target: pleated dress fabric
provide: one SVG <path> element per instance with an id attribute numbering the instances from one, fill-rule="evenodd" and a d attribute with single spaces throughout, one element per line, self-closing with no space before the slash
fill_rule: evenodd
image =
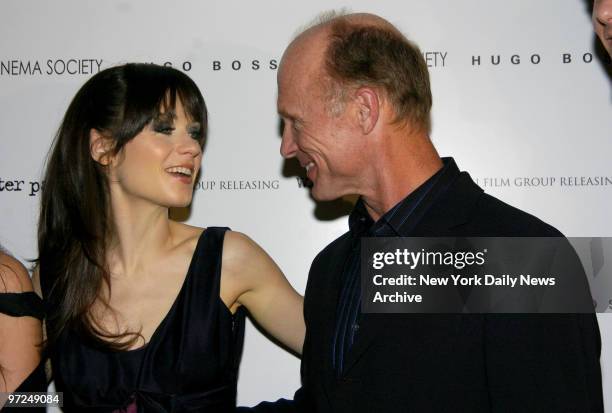
<path id="1" fill-rule="evenodd" d="M 63 332 L 52 357 L 53 372 L 57 390 L 64 393 L 64 412 L 116 412 L 137 413 L 231 412 L 235 408 L 237 376 L 244 334 L 244 312 L 241 307 L 233 315 L 219 297 L 223 240 L 227 228 L 210 227 L 200 236 L 182 287 L 171 308 L 146 345 L 135 350 L 117 351 L 102 348 L 94 345 L 68 329 Z"/>

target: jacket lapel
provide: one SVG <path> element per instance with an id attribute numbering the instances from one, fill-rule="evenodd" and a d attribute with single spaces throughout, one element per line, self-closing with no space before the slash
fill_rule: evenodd
<path id="1" fill-rule="evenodd" d="M 330 393 L 335 383 L 336 375 L 333 367 L 332 352 L 332 344 L 334 339 L 338 302 L 341 289 L 341 278 L 346 259 L 352 246 L 352 238 L 347 233 L 336 245 L 333 258 L 342 257 L 344 259 L 328 259 L 312 269 L 318 272 L 309 276 L 322 281 L 315 287 L 318 291 L 309 291 L 307 296 L 313 297 L 312 302 L 306 305 L 319 307 L 314 311 L 318 316 L 312 328 L 314 332 L 312 333 L 313 341 L 317 343 L 314 349 L 315 357 L 321 361 L 320 370 L 324 372 L 323 376 L 316 379 L 323 379 L 323 384 L 328 400 L 331 400 Z"/>
<path id="2" fill-rule="evenodd" d="M 454 176 L 447 177 L 449 181 L 443 189 L 442 193 L 435 191 L 428 195 L 419 206 L 415 213 L 420 214 L 417 224 L 411 228 L 407 225 L 400 229 L 400 236 L 406 237 L 411 236 L 429 237 L 434 236 L 452 236 L 456 227 L 469 221 L 470 213 L 483 191 L 480 187 L 475 184 L 466 172 L 459 173 L 458 169 Z M 345 360 L 343 375 L 347 375 L 355 364 L 375 342 L 376 338 L 381 336 L 381 329 L 385 328 L 384 318 L 393 317 L 393 314 L 374 314 L 362 313 L 358 334 L 354 343 Z M 329 337 L 333 337 L 334 327 L 333 325 Z M 331 367 L 331 357 L 328 363 Z"/>

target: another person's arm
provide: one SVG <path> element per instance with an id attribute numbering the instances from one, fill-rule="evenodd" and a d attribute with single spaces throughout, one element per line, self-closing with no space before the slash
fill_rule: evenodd
<path id="1" fill-rule="evenodd" d="M 20 385 L 37 366 L 40 361 L 40 346 L 42 339 L 41 321 L 31 316 L 15 317 L 0 313 L 0 392 L 13 392 Z M 28 272 L 22 264 L 14 258 L 0 252 L 0 293 L 18 293 L 31 292 L 33 288 Z"/>

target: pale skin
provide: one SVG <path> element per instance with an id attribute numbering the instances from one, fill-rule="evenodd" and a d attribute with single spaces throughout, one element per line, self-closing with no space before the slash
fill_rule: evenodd
<path id="1" fill-rule="evenodd" d="M 395 112 L 382 89 L 364 86 L 347 89 L 347 97 L 341 114 L 331 114 L 323 80 L 326 75 L 323 70 L 324 54 L 330 34 L 329 23 L 316 26 L 304 32 L 289 45 L 282 58 L 278 75 L 278 111 L 285 124 L 282 137 L 281 153 L 284 158 L 296 158 L 307 171 L 307 176 L 313 181 L 312 196 L 318 200 L 330 200 L 349 195 L 360 195 L 371 217 L 376 220 L 429 178 L 443 166 L 442 162 L 425 130 L 409 123 L 395 123 Z M 362 24 L 396 29 L 380 17 L 367 14 L 354 14 L 342 18 Z"/>
<path id="2" fill-rule="evenodd" d="M 169 207 L 185 207 L 191 202 L 194 180 L 200 166 L 202 154 L 199 142 L 191 135 L 200 126 L 188 120 L 179 101 L 171 127 L 159 132 L 149 125 L 125 146 L 117 156 L 107 155 L 112 141 L 98 131 L 91 131 L 91 153 L 94 160 L 107 168 L 110 185 L 112 218 L 115 225 L 115 236 L 109 243 L 107 262 L 110 270 L 112 295 L 105 288 L 91 311 L 93 316 L 109 333 L 138 332 L 142 335 L 129 349 L 136 349 L 148 343 L 172 306 L 183 284 L 198 238 L 204 229 L 172 221 L 168 217 Z M 222 259 L 220 299 L 233 314 L 240 306 L 245 306 L 257 322 L 269 333 L 294 352 L 301 353 L 305 330 L 302 308 L 304 300 L 290 285 L 278 267 L 262 248 L 244 234 L 229 230 L 225 235 Z M 168 172 L 179 166 L 189 170 L 190 176 Z M 102 304 L 107 301 L 112 311 Z"/>
<path id="3" fill-rule="evenodd" d="M 607 52 L 612 58 L 612 0 L 595 0 L 593 6 L 593 13 L 592 17 L 594 29 Z"/>
<path id="4" fill-rule="evenodd" d="M 36 367 L 40 361 L 40 345 L 42 341 L 41 321 L 33 317 L 13 317 L 0 313 L 0 366 L 2 370 L 0 377 L 0 392 L 13 392 L 21 384 Z M 20 293 L 32 291 L 32 284 L 28 272 L 21 263 L 14 258 L 0 252 L 0 293 Z M 0 408 L 2 402 L 0 399 Z"/>

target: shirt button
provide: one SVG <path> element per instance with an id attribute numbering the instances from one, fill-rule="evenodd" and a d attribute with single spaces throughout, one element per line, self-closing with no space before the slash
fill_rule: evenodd
<path id="1" fill-rule="evenodd" d="M 359 324 L 353 324 L 353 327 L 352 327 L 354 331 L 360 330 L 358 329 L 360 328 Z"/>

